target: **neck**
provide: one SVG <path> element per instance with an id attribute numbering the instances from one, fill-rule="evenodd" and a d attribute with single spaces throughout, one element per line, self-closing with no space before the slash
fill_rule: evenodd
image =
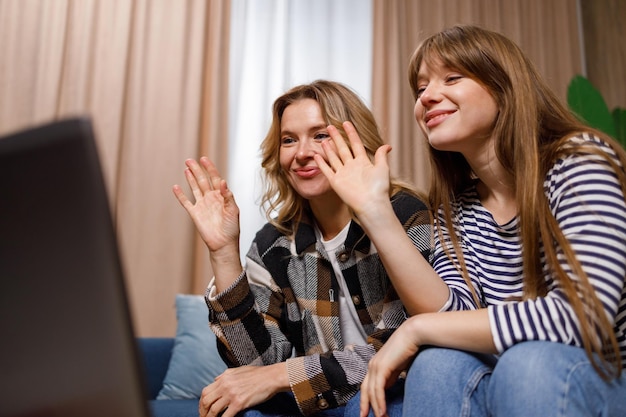
<path id="1" fill-rule="evenodd" d="M 477 189 L 481 203 L 492 215 L 498 224 L 504 224 L 508 222 L 517 215 L 518 209 L 515 192 L 513 188 L 497 181 L 493 184 L 486 183 L 481 179 L 477 185 Z"/>
<path id="2" fill-rule="evenodd" d="M 333 238 L 343 230 L 346 225 L 350 222 L 351 218 L 350 212 L 348 206 L 342 202 L 340 198 L 335 194 L 328 196 L 321 200 L 310 200 L 309 203 L 316 222 L 325 240 L 329 240 Z"/>
<path id="3" fill-rule="evenodd" d="M 477 189 L 482 206 L 490 211 L 495 220 L 500 224 L 508 223 L 518 212 L 515 189 L 513 185 L 513 178 L 504 168 L 496 157 L 494 149 L 488 148 L 488 152 L 483 152 L 479 154 L 480 156 L 474 159 L 467 159 L 473 171 L 480 180 L 477 185 Z"/>

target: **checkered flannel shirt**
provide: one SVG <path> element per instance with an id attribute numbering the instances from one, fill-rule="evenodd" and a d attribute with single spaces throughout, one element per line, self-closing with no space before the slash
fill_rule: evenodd
<path id="1" fill-rule="evenodd" d="M 339 309 L 339 286 L 333 268 L 321 243 L 317 240 L 311 223 L 304 221 L 299 224 L 293 240 L 268 223 L 257 234 L 247 255 L 245 270 L 231 287 L 219 294 L 213 294 L 213 282 L 208 285 L 206 298 L 209 309 L 210 326 L 218 338 L 218 347 L 222 357 L 229 366 L 254 365 L 267 365 L 286 361 L 291 389 L 302 413 L 308 415 L 324 409 L 345 405 L 357 392 L 366 373 L 369 360 L 395 330 L 406 318 L 406 313 L 387 275 L 374 246 L 357 223 L 352 222 L 343 246 L 336 253 L 345 280 L 362 326 L 368 336 L 368 344 L 363 346 L 344 346 L 340 330 Z M 429 214 L 423 202 L 412 195 L 401 193 L 391 198 L 395 213 L 422 256 L 429 260 L 432 254 L 432 228 Z"/>

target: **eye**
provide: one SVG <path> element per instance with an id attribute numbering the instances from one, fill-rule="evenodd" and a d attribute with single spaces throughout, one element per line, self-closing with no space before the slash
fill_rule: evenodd
<path id="1" fill-rule="evenodd" d="M 447 83 L 453 83 L 458 81 L 463 78 L 463 76 L 459 74 L 454 74 L 447 76 L 446 79 L 445 79 Z"/>
<path id="2" fill-rule="evenodd" d="M 420 86 L 422 87 L 418 87 L 416 91 L 416 98 L 418 98 L 419 99 L 425 90 L 427 88 L 424 86 Z"/>
<path id="3" fill-rule="evenodd" d="M 326 132 L 320 132 L 316 134 L 315 134 L 314 138 L 316 139 L 314 140 L 322 141 L 327 139 L 330 138 L 329 134 Z"/>
<path id="4" fill-rule="evenodd" d="M 295 143 L 296 140 L 293 138 L 289 136 L 288 136 L 281 138 L 281 145 L 289 145 Z"/>

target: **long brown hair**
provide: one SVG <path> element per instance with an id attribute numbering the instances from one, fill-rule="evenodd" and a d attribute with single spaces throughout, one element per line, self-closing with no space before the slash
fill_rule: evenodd
<path id="1" fill-rule="evenodd" d="M 308 206 L 308 201 L 299 196 L 289 183 L 286 174 L 280 166 L 279 157 L 281 138 L 281 123 L 283 113 L 288 106 L 302 99 L 313 99 L 319 104 L 325 123 L 334 126 L 346 137 L 342 125 L 343 121 L 351 121 L 359 135 L 368 155 L 372 160 L 377 149 L 384 144 L 373 114 L 355 92 L 341 83 L 325 80 L 318 80 L 311 83 L 293 87 L 275 100 L 273 106 L 271 126 L 261 146 L 264 181 L 264 192 L 261 199 L 268 221 L 284 233 L 293 234 L 297 225 Z M 402 190 L 418 196 L 420 194 L 407 183 L 392 178 L 390 192 L 392 196 Z"/>
<path id="2" fill-rule="evenodd" d="M 418 72 L 423 62 L 429 64 L 437 60 L 483 85 L 491 94 L 497 103 L 499 110 L 493 133 L 497 158 L 511 176 L 519 205 L 520 234 L 523 247 L 523 299 L 532 299 L 547 295 L 545 274 L 541 258 L 542 243 L 549 269 L 564 290 L 581 325 L 584 347 L 597 372 L 605 378 L 621 374 L 621 358 L 612 323 L 608 320 L 601 304 L 571 246 L 563 234 L 550 209 L 542 184 L 548 171 L 558 158 L 568 154 L 590 152 L 601 155 L 614 168 L 622 186 L 622 191 L 626 194 L 626 154 L 619 144 L 606 135 L 582 124 L 561 102 L 545 83 L 534 66 L 517 45 L 501 34 L 473 26 L 455 26 L 429 37 L 415 50 L 409 65 L 409 82 L 416 98 L 418 89 Z M 453 230 L 451 207 L 457 196 L 473 182 L 475 177 L 468 163 L 460 153 L 438 151 L 430 146 L 431 174 L 432 181 L 429 192 L 430 207 L 443 209 L 443 220 L 449 230 Z M 585 146 L 563 146 L 568 139 L 586 130 L 605 141 L 617 155 L 621 165 L 597 147 Z M 451 232 L 452 249 L 459 260 L 458 268 L 473 291 L 461 252 L 456 234 Z M 560 264 L 553 243 L 563 252 L 572 274 L 579 277 L 579 281 L 573 280 Z M 596 361 L 594 353 L 601 359 Z"/>

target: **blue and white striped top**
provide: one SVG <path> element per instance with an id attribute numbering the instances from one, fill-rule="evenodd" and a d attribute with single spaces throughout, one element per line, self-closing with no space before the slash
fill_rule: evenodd
<path id="1" fill-rule="evenodd" d="M 533 300 L 511 302 L 509 297 L 522 296 L 522 252 L 517 217 L 503 225 L 497 224 L 490 213 L 481 204 L 476 189 L 472 187 L 459 197 L 452 210 L 468 271 L 474 287 L 484 307 L 488 308 L 494 343 L 500 353 L 517 343 L 532 340 L 545 340 L 580 346 L 582 342 L 577 319 L 563 292 L 546 271 L 546 277 L 549 291 L 547 295 Z M 544 187 L 551 209 L 565 236 L 569 240 L 605 309 L 607 315 L 614 323 L 623 362 L 626 366 L 626 202 L 615 173 L 603 158 L 595 155 L 573 155 L 557 161 L 548 173 Z M 434 256 L 434 268 L 451 289 L 448 301 L 442 310 L 477 309 L 470 292 L 461 275 L 443 251 L 441 244 L 437 239 Z M 593 142 L 614 156 L 612 150 L 596 136 L 582 135 L 571 140 Z M 441 226 L 445 241 L 449 239 L 448 230 Z"/>

